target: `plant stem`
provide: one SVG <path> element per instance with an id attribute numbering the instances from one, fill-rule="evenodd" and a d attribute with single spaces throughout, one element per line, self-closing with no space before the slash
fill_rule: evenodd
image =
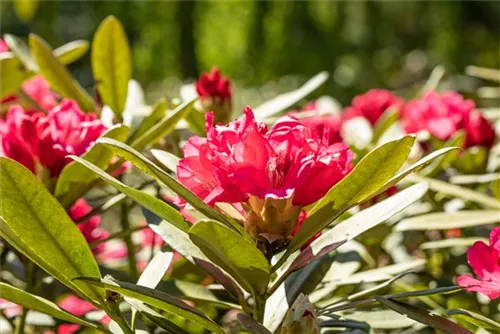
<path id="1" fill-rule="evenodd" d="M 263 323 L 265 310 L 266 298 L 265 296 L 254 296 L 253 318 L 260 323 Z"/>
<path id="2" fill-rule="evenodd" d="M 124 240 L 126 244 L 127 248 L 130 271 L 131 276 L 136 280 L 138 276 L 135 254 L 135 248 L 130 234 L 125 236 Z M 130 230 L 130 224 L 128 218 L 129 209 L 125 201 L 122 204 L 122 209 L 121 226 L 124 231 Z"/>
<path id="3" fill-rule="evenodd" d="M 35 269 L 36 269 L 35 265 L 32 261 L 28 260 L 27 264 L 25 268 L 25 279 L 27 284 L 26 291 L 26 292 L 31 293 L 33 289 L 33 285 L 35 276 Z M 24 334 L 25 332 L 26 319 L 28 311 L 28 309 L 23 307 L 21 316 L 17 325 L 15 332 L 15 334 Z"/>
<path id="4" fill-rule="evenodd" d="M 288 271 L 284 273 L 275 281 L 275 282 L 268 291 L 267 294 L 267 296 L 271 296 L 279 287 L 285 280 L 288 276 Z"/>
<path id="5" fill-rule="evenodd" d="M 125 334 L 134 334 L 135 332 L 129 325 L 126 320 L 121 313 L 117 304 L 116 301 L 112 300 L 107 302 L 108 309 L 107 312 L 111 319 L 117 323 L 124 333 Z"/>

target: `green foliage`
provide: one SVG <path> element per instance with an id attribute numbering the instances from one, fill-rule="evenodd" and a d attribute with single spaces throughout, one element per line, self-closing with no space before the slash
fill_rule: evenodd
<path id="1" fill-rule="evenodd" d="M 1 157 L 0 162 L 1 180 L 0 178 L 0 195 L 2 202 L 0 209 L 0 235 L 20 252 L 62 283 L 84 296 L 96 304 L 103 304 L 104 290 L 95 288 L 84 282 L 73 282 L 74 277 L 100 277 L 100 272 L 86 241 L 81 233 L 55 198 L 50 194 L 45 186 L 25 167 L 12 160 Z"/>

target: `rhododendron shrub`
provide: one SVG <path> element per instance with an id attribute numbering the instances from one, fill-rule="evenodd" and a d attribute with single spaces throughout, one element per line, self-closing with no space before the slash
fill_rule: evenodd
<path id="1" fill-rule="evenodd" d="M 209 73 L 203 73 L 194 85 L 182 86 L 183 94 L 192 89 L 192 97 L 168 91 L 153 105 L 148 105 L 132 79 L 132 57 L 125 30 L 115 17 L 107 17 L 97 29 L 90 50 L 92 80 L 86 80 L 86 88 L 96 88 L 96 97 L 75 80 L 66 65 L 82 56 L 90 46 L 83 40 L 55 49 L 38 36 L 30 34 L 27 45 L 22 38 L 5 35 L 6 44 L 0 43 L 2 71 L 0 130 L 0 254 L 2 262 L 0 289 L 0 333 L 217 333 L 298 333 L 343 332 L 424 333 L 438 332 L 464 334 L 500 331 L 498 304 L 500 293 L 500 190 L 496 110 L 476 108 L 485 105 L 481 99 L 466 99 L 456 92 L 437 93 L 442 89 L 434 73 L 426 84 L 397 88 L 407 102 L 386 89 L 372 89 L 353 98 L 351 105 L 342 107 L 333 97 L 314 98 L 317 90 L 328 78 L 326 71 L 318 74 L 298 88 L 260 103 L 257 108 L 244 107 L 242 114 L 231 122 L 233 101 L 247 102 L 245 92 L 234 101 L 231 80 L 214 67 Z M 491 70 L 472 68 L 484 79 L 491 79 Z M 473 273 L 467 273 L 467 260 Z"/>

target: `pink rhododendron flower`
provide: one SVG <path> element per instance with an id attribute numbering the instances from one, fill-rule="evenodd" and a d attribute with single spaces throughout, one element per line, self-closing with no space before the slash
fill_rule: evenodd
<path id="1" fill-rule="evenodd" d="M 46 110 L 49 110 L 53 108 L 57 105 L 56 95 L 50 89 L 48 82 L 40 75 L 36 75 L 23 83 L 22 88 L 25 93 L 32 99 L 37 102 L 40 107 Z"/>
<path id="2" fill-rule="evenodd" d="M 221 76 L 218 68 L 214 67 L 209 73 L 203 73 L 195 84 L 196 90 L 200 98 L 200 99 L 195 105 L 196 109 L 202 112 L 206 112 L 213 111 L 215 117 L 215 121 L 225 123 L 229 121 L 232 110 L 232 102 L 231 104 L 232 91 L 230 82 L 228 78 Z"/>
<path id="3" fill-rule="evenodd" d="M 405 102 L 390 91 L 381 89 L 371 89 L 365 93 L 357 96 L 352 100 L 352 104 L 344 110 L 344 119 L 346 120 L 361 116 L 365 118 L 373 125 L 374 125 L 384 112 L 391 107 L 400 110 L 404 103 Z"/>
<path id="4" fill-rule="evenodd" d="M 101 217 L 99 215 L 95 215 L 88 219 L 88 220 L 77 225 L 80 230 L 89 244 L 99 240 L 105 239 L 109 236 L 109 232 L 105 230 L 100 228 L 101 221 Z M 82 198 L 80 198 L 73 204 L 69 210 L 69 215 L 74 221 L 79 219 L 83 217 L 91 212 L 91 208 L 87 202 Z M 100 255 L 105 249 L 106 245 L 102 243 L 95 247 L 91 250 L 95 255 Z"/>
<path id="5" fill-rule="evenodd" d="M 198 94 L 201 98 L 205 98 L 220 99 L 221 101 L 230 100 L 232 95 L 231 85 L 229 79 L 220 75 L 220 71 L 217 67 L 213 67 L 209 73 L 203 73 L 200 77 L 195 86 Z"/>
<path id="6" fill-rule="evenodd" d="M 407 103 L 401 112 L 402 126 L 407 133 L 416 133 L 423 130 L 427 131 L 440 140 L 447 140 L 459 130 L 464 129 L 466 133 L 466 142 L 465 147 L 480 145 L 488 148 L 493 145 L 495 138 L 495 133 L 491 124 L 485 119 L 478 112 L 474 111 L 475 107 L 475 103 L 471 100 L 465 99 L 460 94 L 453 92 L 447 92 L 440 94 L 435 92 L 430 92 L 420 99 L 413 100 Z"/>
<path id="7" fill-rule="evenodd" d="M 58 306 L 64 310 L 73 314 L 77 316 L 82 317 L 86 314 L 93 311 L 97 311 L 100 310 L 89 302 L 81 299 L 73 295 L 68 295 L 58 302 Z M 57 330 L 57 334 L 68 334 L 77 332 L 81 327 L 77 324 L 61 324 Z M 103 324 L 109 324 L 111 320 L 109 316 L 104 313 L 99 322 Z"/>
<path id="8" fill-rule="evenodd" d="M 63 100 L 59 105 L 49 111 L 47 115 L 40 112 L 29 112 L 24 110 L 19 106 L 14 106 L 9 109 L 5 120 L 0 120 L 1 150 L 1 155 L 9 157 L 23 164 L 33 172 L 38 173 L 38 165 L 49 170 L 52 178 L 58 176 L 63 167 L 71 161 L 66 155 L 83 155 L 95 141 L 107 128 L 96 118 L 95 114 L 83 113 L 75 102 L 71 100 Z"/>
<path id="9" fill-rule="evenodd" d="M 7 318 L 12 318 L 18 315 L 22 312 L 22 307 L 5 299 L 1 298 L 0 299 L 0 308 L 4 313 Z"/>
<path id="10" fill-rule="evenodd" d="M 9 51 L 9 48 L 6 42 L 2 39 L 0 39 L 0 53 L 7 52 Z"/>
<path id="11" fill-rule="evenodd" d="M 489 245 L 487 245 L 481 241 L 476 241 L 467 253 L 468 262 L 479 279 L 466 275 L 462 275 L 457 278 L 458 285 L 466 287 L 466 291 L 473 291 L 482 293 L 491 299 L 496 299 L 500 297 L 500 227 L 496 227 L 491 231 L 489 239 Z"/>
<path id="12" fill-rule="evenodd" d="M 192 137 L 184 148 L 185 158 L 181 159 L 177 171 L 178 179 L 196 194 L 212 205 L 218 202 L 245 202 L 250 194 L 260 198 L 268 197 L 283 198 L 293 195 L 293 205 L 305 206 L 319 200 L 335 184 L 343 178 L 351 169 L 352 153 L 345 144 L 340 143 L 327 146 L 323 144 L 318 136 L 295 118 L 288 116 L 281 117 L 269 131 L 264 123 L 258 124 L 255 120 L 252 110 L 247 106 L 242 117 L 225 126 L 218 125 L 212 126 L 213 115 L 207 114 L 207 138 Z"/>
<path id="13" fill-rule="evenodd" d="M 301 109 L 301 113 L 307 113 L 311 116 L 300 118 L 300 122 L 306 126 L 312 131 L 316 133 L 315 135 L 322 140 L 325 145 L 330 145 L 335 143 L 342 142 L 341 131 L 342 120 L 340 115 L 336 113 L 331 113 L 323 114 L 318 105 L 317 101 L 311 101 Z M 298 117 L 300 113 L 293 112 L 289 115 Z"/>

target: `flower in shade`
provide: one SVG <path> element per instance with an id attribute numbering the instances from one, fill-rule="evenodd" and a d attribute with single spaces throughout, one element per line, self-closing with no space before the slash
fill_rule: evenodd
<path id="1" fill-rule="evenodd" d="M 73 295 L 68 295 L 58 302 L 58 306 L 64 310 L 73 314 L 79 317 L 84 317 L 87 313 L 95 311 L 99 311 L 100 310 L 89 302 L 81 299 Z M 78 332 L 81 326 L 77 324 L 63 324 L 57 327 L 57 334 L 67 334 L 74 333 Z M 106 325 L 110 323 L 111 320 L 109 316 L 103 313 L 101 317 L 98 321 L 102 324 Z"/>
<path id="2" fill-rule="evenodd" d="M 373 126 L 386 110 L 390 108 L 394 108 L 399 111 L 405 102 L 390 91 L 381 89 L 372 89 L 363 94 L 356 96 L 352 101 L 351 105 L 344 110 L 344 119 L 346 120 L 358 117 L 365 117 Z"/>
<path id="3" fill-rule="evenodd" d="M 468 263 L 472 268 L 478 279 L 468 275 L 462 275 L 457 278 L 458 285 L 466 287 L 467 291 L 481 292 L 492 300 L 500 297 L 500 227 L 496 227 L 491 231 L 488 245 L 482 241 L 477 241 L 469 249 L 467 253 Z"/>
<path id="4" fill-rule="evenodd" d="M 221 76 L 219 69 L 217 67 L 213 67 L 209 73 L 203 73 L 195 84 L 196 90 L 200 98 L 200 103 L 197 108 L 204 112 L 213 111 L 215 115 L 215 121 L 225 123 L 229 120 L 232 109 L 231 99 L 232 95 L 231 83 L 227 77 Z"/>
<path id="5" fill-rule="evenodd" d="M 42 167 L 49 171 L 51 177 L 57 177 L 64 166 L 72 160 L 65 157 L 70 154 L 79 156 L 85 153 L 95 141 L 107 128 L 96 118 L 95 114 L 83 113 L 75 102 L 71 100 L 63 100 L 59 105 L 48 111 L 46 115 L 40 112 L 25 111 L 21 106 L 12 106 L 9 110 L 5 120 L 0 120 L 1 149 L 0 154 L 11 158 L 23 164 L 33 172 L 38 174 Z"/>
<path id="6" fill-rule="evenodd" d="M 247 202 L 246 207 L 250 212 L 249 217 L 252 227 L 248 227 L 254 235 L 279 231 L 281 236 L 288 236 L 296 224 L 302 207 L 311 204 L 324 196 L 330 188 L 347 175 L 351 171 L 352 153 L 344 143 L 328 145 L 321 140 L 316 132 L 312 131 L 295 118 L 290 116 L 281 117 L 270 130 L 264 123 L 256 123 L 251 107 L 246 107 L 241 118 L 234 121 L 225 126 L 219 125 L 213 126 L 213 114 L 209 113 L 206 118 L 206 128 L 207 138 L 192 137 L 184 148 L 184 158 L 180 160 L 177 170 L 179 181 L 210 205 L 220 202 L 232 203 L 239 202 Z M 286 227 L 276 227 L 280 220 L 286 223 Z"/>
<path id="7" fill-rule="evenodd" d="M 299 118 L 301 122 L 317 135 L 327 146 L 335 143 L 342 142 L 341 131 L 342 120 L 340 114 L 335 111 L 335 106 L 333 101 L 325 100 L 326 96 L 320 99 L 312 101 L 305 105 L 300 112 L 291 112 L 290 115 Z"/>
<path id="8" fill-rule="evenodd" d="M 472 100 L 464 99 L 462 95 L 451 91 L 440 94 L 433 92 L 427 93 L 423 98 L 410 101 L 404 107 L 401 113 L 402 126 L 407 133 L 416 133 L 420 131 L 426 131 L 440 140 L 447 140 L 459 130 L 465 130 L 466 136 L 465 148 L 477 145 L 483 146 L 488 148 L 492 146 L 495 140 L 495 133 L 492 124 L 485 119 L 479 112 L 475 111 L 475 104 Z"/>
<path id="9" fill-rule="evenodd" d="M 23 91 L 42 108 L 46 110 L 49 110 L 53 108 L 57 105 L 56 94 L 51 91 L 48 82 L 40 75 L 36 75 L 23 83 L 22 86 Z"/>

